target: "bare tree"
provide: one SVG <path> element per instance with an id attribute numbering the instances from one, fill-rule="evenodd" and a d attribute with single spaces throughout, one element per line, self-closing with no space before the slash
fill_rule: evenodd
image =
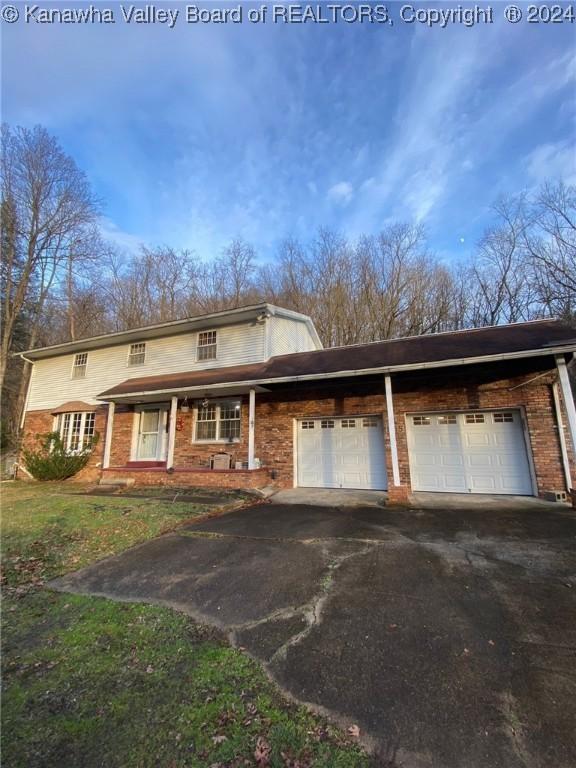
<path id="1" fill-rule="evenodd" d="M 2 261 L 1 270 L 2 328 L 0 344 L 0 384 L 3 388 L 8 361 L 17 341 L 32 347 L 36 344 L 46 302 L 59 281 L 65 278 L 65 264 L 74 258 L 74 251 L 92 229 L 98 214 L 98 205 L 85 176 L 62 150 L 56 140 L 42 127 L 12 129 L 4 124 L 1 137 L 2 149 L 1 177 L 2 197 Z M 17 335 L 17 325 L 25 318 L 25 332 Z M 26 376 L 22 377 L 21 396 L 25 386 Z"/>
<path id="2" fill-rule="evenodd" d="M 542 187 L 534 202 L 532 209 L 533 228 L 526 235 L 526 247 L 532 258 L 536 277 L 541 294 L 540 299 L 542 303 L 550 313 L 570 317 L 576 315 L 576 189 L 559 182 L 555 184 L 547 183 Z"/>
<path id="3" fill-rule="evenodd" d="M 510 198 L 501 198 L 493 207 L 497 223 L 486 231 L 479 244 L 478 252 L 470 273 L 468 289 L 472 298 L 470 322 L 472 326 L 493 325 L 505 322 L 516 322 L 529 319 L 535 314 L 537 298 L 531 273 L 531 266 L 525 245 L 530 222 L 527 210 L 527 200 L 525 195 Z"/>

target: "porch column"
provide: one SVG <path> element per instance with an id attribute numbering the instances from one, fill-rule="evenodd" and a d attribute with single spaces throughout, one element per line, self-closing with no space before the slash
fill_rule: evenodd
<path id="1" fill-rule="evenodd" d="M 567 490 L 572 489 L 572 483 L 569 459 L 564 431 L 564 421 L 561 408 L 561 403 L 558 390 L 558 383 L 554 382 L 552 385 L 552 390 L 555 410 L 558 428 L 558 432 L 560 444 Z"/>
<path id="2" fill-rule="evenodd" d="M 248 445 L 248 469 L 255 469 L 255 390 L 250 388 L 249 395 L 249 422 Z"/>
<path id="3" fill-rule="evenodd" d="M 400 477 L 397 446 L 393 404 L 391 380 L 390 376 L 386 374 L 385 379 L 386 405 L 387 409 L 388 432 L 390 441 L 392 463 L 393 479 L 394 486 L 400 486 Z"/>
<path id="4" fill-rule="evenodd" d="M 111 401 L 108 405 L 108 411 L 106 425 L 106 429 L 104 449 L 103 460 L 103 469 L 109 468 L 112 437 L 113 433 L 113 425 L 115 409 L 115 403 Z"/>
<path id="5" fill-rule="evenodd" d="M 176 421 L 178 401 L 178 397 L 171 397 L 171 406 L 169 414 L 168 444 L 167 449 L 167 461 L 166 465 L 167 469 L 171 469 L 174 464 L 174 454 L 176 430 Z"/>
<path id="6" fill-rule="evenodd" d="M 573 450 L 576 450 L 576 411 L 567 368 L 565 360 L 561 354 L 555 357 L 559 377 L 559 381 L 568 421 L 568 425 L 572 443 Z"/>

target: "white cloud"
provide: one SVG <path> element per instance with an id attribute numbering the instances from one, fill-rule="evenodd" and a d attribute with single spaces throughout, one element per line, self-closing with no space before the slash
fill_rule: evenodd
<path id="1" fill-rule="evenodd" d="M 354 188 L 349 182 L 341 181 L 329 188 L 327 195 L 330 200 L 343 205 L 347 205 L 352 199 L 354 195 Z"/>
<path id="2" fill-rule="evenodd" d="M 567 141 L 553 143 L 546 143 L 538 146 L 526 157 L 527 172 L 531 179 L 539 185 L 549 179 L 562 179 L 568 184 L 576 184 L 576 154 L 573 145 Z"/>
<path id="3" fill-rule="evenodd" d="M 101 217 L 99 224 L 100 233 L 104 239 L 124 251 L 135 252 L 139 250 L 141 246 L 145 244 L 143 238 L 126 232 L 121 229 L 110 219 L 106 217 Z"/>

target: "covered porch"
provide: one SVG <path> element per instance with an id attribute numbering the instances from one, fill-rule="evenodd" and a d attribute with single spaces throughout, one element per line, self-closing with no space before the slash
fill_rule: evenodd
<path id="1" fill-rule="evenodd" d="M 128 479 L 140 484 L 175 484 L 254 488 L 268 484 L 270 474 L 255 449 L 256 398 L 261 386 L 236 386 L 195 387 L 144 393 L 129 393 L 108 398 L 102 467 L 104 481 Z"/>

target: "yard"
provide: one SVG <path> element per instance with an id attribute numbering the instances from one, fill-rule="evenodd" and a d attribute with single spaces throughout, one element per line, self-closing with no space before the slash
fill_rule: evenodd
<path id="1" fill-rule="evenodd" d="M 3 561 L 3 683 L 2 738 L 3 764 L 11 768 L 49 766 L 139 766 L 301 766 L 368 766 L 368 757 L 341 732 L 304 709 L 288 703 L 253 660 L 227 643 L 223 636 L 170 609 L 52 592 L 44 582 L 169 530 L 209 510 L 210 506 L 155 498 L 77 496 L 77 485 L 16 483 L 3 485 L 2 557 Z M 229 503 L 238 505 L 242 499 L 230 493 Z"/>

